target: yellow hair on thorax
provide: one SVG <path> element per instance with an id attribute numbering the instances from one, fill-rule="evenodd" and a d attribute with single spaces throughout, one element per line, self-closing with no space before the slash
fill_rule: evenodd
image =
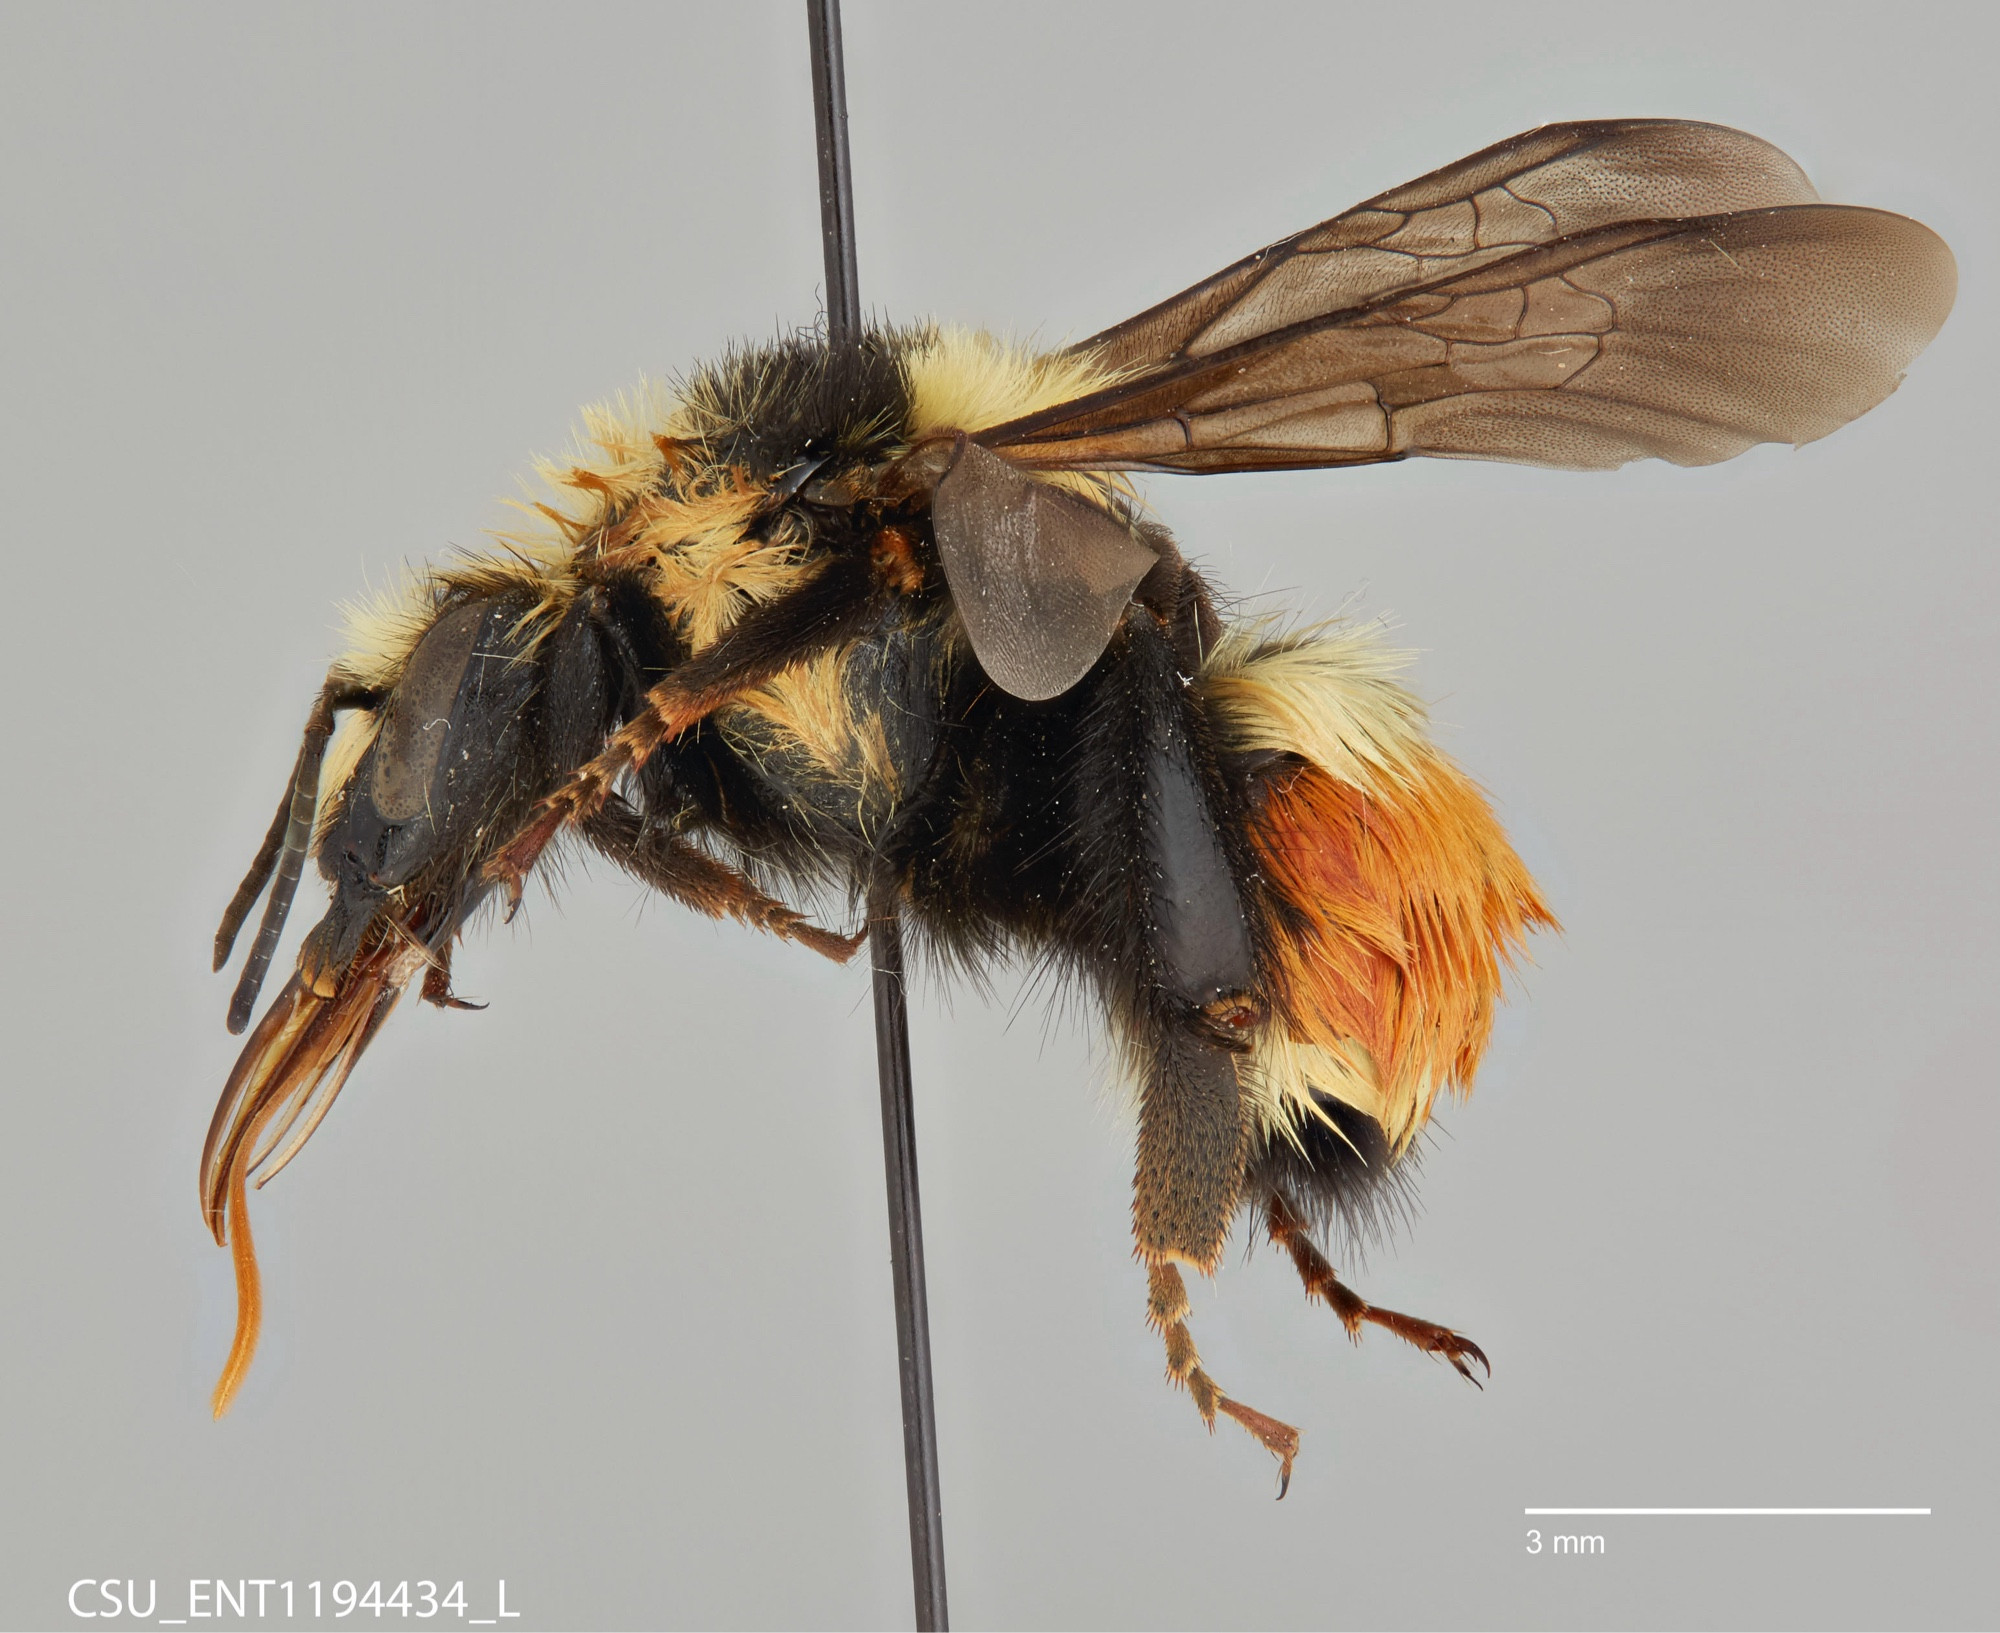
<path id="1" fill-rule="evenodd" d="M 899 781 L 879 712 L 855 706 L 848 696 L 845 673 L 852 649 L 840 647 L 789 667 L 723 711 L 720 723 L 740 750 L 754 756 L 759 752 L 760 732 L 745 729 L 754 719 L 774 728 L 788 752 L 803 754 L 819 779 L 846 788 L 859 805 L 864 796 L 885 804 L 895 798 Z"/>
<path id="2" fill-rule="evenodd" d="M 739 469 L 719 463 L 709 451 L 734 428 L 741 410 L 720 396 L 716 379 L 702 373 L 678 391 L 654 381 L 583 411 L 580 434 L 565 455 L 535 460 L 532 471 L 542 490 L 508 501 L 525 524 L 494 533 L 500 552 L 425 572 L 405 572 L 394 584 L 343 609 L 346 635 L 335 672 L 364 686 L 393 687 L 444 597 L 455 589 L 479 594 L 519 588 L 536 596 L 526 624 L 534 631 L 551 628 L 576 588 L 579 561 L 616 558 L 650 569 L 650 585 L 695 651 L 713 642 L 751 606 L 773 598 L 795 584 L 808 543 L 803 528 L 780 516 L 751 538 L 751 526 L 765 510 L 765 492 Z M 899 354 L 909 398 L 908 435 L 913 439 L 947 430 L 977 431 L 1091 393 L 1118 377 L 1085 357 L 1036 351 L 961 327 L 937 326 L 909 332 Z M 1114 507 L 1130 496 L 1122 477 L 1070 472 L 1041 477 Z"/>
<path id="3" fill-rule="evenodd" d="M 940 324 L 915 333 L 901 358 L 910 404 L 907 432 L 912 441 L 952 430 L 974 433 L 1081 398 L 1117 382 L 1123 374 L 1069 352 L 1039 352 L 984 332 Z M 1036 480 L 1070 491 L 1116 513 L 1136 509 L 1131 483 L 1116 472 L 1050 471 L 1030 473 Z"/>
<path id="4" fill-rule="evenodd" d="M 909 430 L 913 439 L 949 430 L 980 431 L 1079 398 L 1115 383 L 1120 376 L 1085 357 L 1063 352 L 1038 352 L 984 332 L 951 325 L 940 325 L 918 334 L 903 355 L 902 365 L 910 402 Z"/>
<path id="5" fill-rule="evenodd" d="M 664 461 L 647 423 L 666 416 L 672 399 L 644 384 L 637 393 L 583 411 L 583 435 L 567 459 L 538 458 L 531 467 L 556 503 L 528 498 L 505 500 L 529 525 L 493 532 L 500 550 L 421 571 L 405 568 L 386 585 L 342 606 L 343 647 L 332 668 L 337 676 L 365 686 L 388 689 L 398 681 L 413 649 L 437 618 L 440 605 L 455 591 L 486 595 L 516 591 L 535 597 L 522 623 L 533 636 L 548 631 L 566 608 L 575 588 L 574 563 L 580 548 L 615 524 L 658 477 Z"/>

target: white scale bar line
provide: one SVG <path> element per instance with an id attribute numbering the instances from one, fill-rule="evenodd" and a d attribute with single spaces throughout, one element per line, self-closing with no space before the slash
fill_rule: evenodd
<path id="1" fill-rule="evenodd" d="M 1527 1507 L 1522 1512 L 1529 1516 L 1928 1516 L 1933 1513 L 1930 1507 Z"/>

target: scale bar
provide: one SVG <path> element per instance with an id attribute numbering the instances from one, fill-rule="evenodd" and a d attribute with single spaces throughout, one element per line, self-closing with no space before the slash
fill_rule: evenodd
<path id="1" fill-rule="evenodd" d="M 1930 1507 L 1526 1507 L 1522 1512 L 1528 1516 L 1931 1516 Z"/>

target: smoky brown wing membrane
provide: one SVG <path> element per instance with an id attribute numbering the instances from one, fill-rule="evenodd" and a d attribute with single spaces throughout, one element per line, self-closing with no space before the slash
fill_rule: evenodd
<path id="1" fill-rule="evenodd" d="M 1356 464 L 1430 454 L 1596 469 L 1651 455 L 1691 465 L 1725 459 L 1762 440 L 1812 441 L 1880 402 L 1945 319 L 1955 291 L 1955 266 L 1943 242 L 1919 224 L 1883 212 L 1819 204 L 1798 168 L 1766 142 L 1718 127 L 1659 120 L 1551 127 L 1514 139 L 1286 241 L 1079 348 L 1129 373 L 1106 390 L 981 433 L 979 440 L 1024 468 L 1220 471 Z"/>
<path id="2" fill-rule="evenodd" d="M 1072 348 L 1108 368 L 1153 372 L 1176 362 L 1212 357 L 1229 348 L 1335 313 L 1351 311 L 1557 240 L 1620 222 L 1674 220 L 1817 202 L 1819 197 L 1799 167 L 1773 145 L 1739 130 L 1699 122 L 1643 119 L 1552 124 L 1506 139 L 1257 252 L 1192 288 Z"/>
<path id="3" fill-rule="evenodd" d="M 1606 468 L 1651 455 L 1689 466 L 1727 459 L 1760 441 L 1809 442 L 1881 402 L 1945 320 L 1955 289 L 1955 266 L 1940 239 L 1916 222 L 1874 210 L 1813 205 L 1671 222 L 1622 223 L 1569 238 L 1357 311 L 1303 324 L 1100 395 L 1055 425 L 983 438 L 1023 467 L 1221 471 L 1364 463 L 1420 455 L 1497 459 L 1573 468 Z"/>

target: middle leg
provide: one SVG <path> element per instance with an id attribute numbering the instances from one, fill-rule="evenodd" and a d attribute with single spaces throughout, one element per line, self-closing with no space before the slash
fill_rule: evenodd
<path id="1" fill-rule="evenodd" d="M 615 795 L 581 825 L 589 843 L 642 881 L 689 907 L 715 918 L 729 918 L 801 944 L 840 964 L 848 961 L 865 938 L 865 932 L 846 937 L 812 924 L 805 915 L 761 891 L 740 873 L 659 824 L 649 825 L 638 811 Z"/>

